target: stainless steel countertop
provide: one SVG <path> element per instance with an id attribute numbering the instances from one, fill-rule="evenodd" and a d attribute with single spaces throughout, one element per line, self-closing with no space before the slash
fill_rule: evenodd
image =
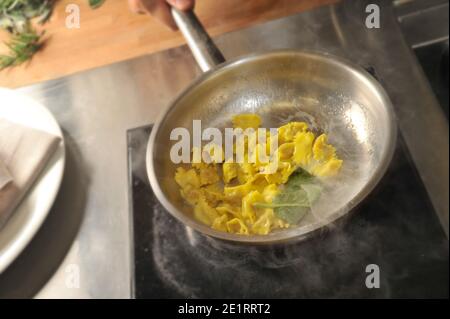
<path id="1" fill-rule="evenodd" d="M 132 290 L 132 247 L 127 174 L 126 130 L 153 122 L 160 111 L 200 73 L 187 47 L 181 47 L 20 89 L 47 106 L 57 118 L 65 133 L 68 154 L 66 170 L 61 190 L 47 220 L 31 243 L 16 261 L 0 277 L 0 297 L 75 298 L 129 298 Z M 400 129 L 442 223 L 448 227 L 448 123 L 410 49 L 404 39 L 388 1 L 381 3 L 381 29 L 368 29 L 364 26 L 366 1 L 345 1 L 340 4 L 314 10 L 220 36 L 215 40 L 227 59 L 254 52 L 280 48 L 315 49 L 346 57 L 363 66 L 374 66 L 380 81 L 385 87 L 393 101 Z M 67 64 L 77 56 L 67 56 Z M 74 286 L 79 278 L 79 287 Z"/>

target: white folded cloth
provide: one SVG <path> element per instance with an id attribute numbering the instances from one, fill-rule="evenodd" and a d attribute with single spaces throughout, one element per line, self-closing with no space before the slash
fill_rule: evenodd
<path id="1" fill-rule="evenodd" d="M 2 228 L 30 187 L 36 178 L 45 166 L 49 159 L 56 149 L 60 141 L 59 137 L 31 128 L 10 122 L 4 119 L 0 118 L 0 229 Z"/>

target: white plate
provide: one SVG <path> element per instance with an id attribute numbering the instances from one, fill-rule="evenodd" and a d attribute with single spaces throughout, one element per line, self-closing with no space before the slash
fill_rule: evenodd
<path id="1" fill-rule="evenodd" d="M 65 150 L 63 136 L 62 132 L 57 122 L 51 113 L 43 106 L 39 103 L 14 91 L 0 88 L 0 117 L 10 121 L 44 131 L 61 137 L 61 142 L 56 151 L 21 202 L 11 217 L 0 231 L 0 274 L 7 268 L 29 243 L 40 227 L 45 219 L 54 201 L 60 187 L 64 171 L 65 157 Z"/>

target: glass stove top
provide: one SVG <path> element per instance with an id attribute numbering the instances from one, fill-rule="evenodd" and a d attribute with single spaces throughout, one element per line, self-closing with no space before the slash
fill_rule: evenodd
<path id="1" fill-rule="evenodd" d="M 269 247 L 237 245 L 207 237 L 185 227 L 162 208 L 153 194 L 146 175 L 145 162 L 146 147 L 151 126 L 128 130 L 129 185 L 130 211 L 132 215 L 134 242 L 134 294 L 136 298 L 407 298 L 426 298 L 431 297 L 448 298 L 449 250 L 448 242 L 430 202 L 400 137 L 396 153 L 389 170 L 377 188 L 369 197 L 351 216 L 312 238 L 299 243 L 279 245 Z M 368 289 L 365 284 L 367 274 L 365 270 L 368 264 L 377 264 L 380 269 L 380 288 Z"/>

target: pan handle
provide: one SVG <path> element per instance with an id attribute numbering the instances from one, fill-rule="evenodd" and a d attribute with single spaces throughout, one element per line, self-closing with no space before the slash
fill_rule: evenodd
<path id="1" fill-rule="evenodd" d="M 186 11 L 182 11 L 172 7 L 171 9 L 172 15 L 178 27 L 182 33 L 194 57 L 202 71 L 206 72 L 221 63 L 225 61 L 225 59 L 220 51 L 216 46 L 192 10 Z"/>

